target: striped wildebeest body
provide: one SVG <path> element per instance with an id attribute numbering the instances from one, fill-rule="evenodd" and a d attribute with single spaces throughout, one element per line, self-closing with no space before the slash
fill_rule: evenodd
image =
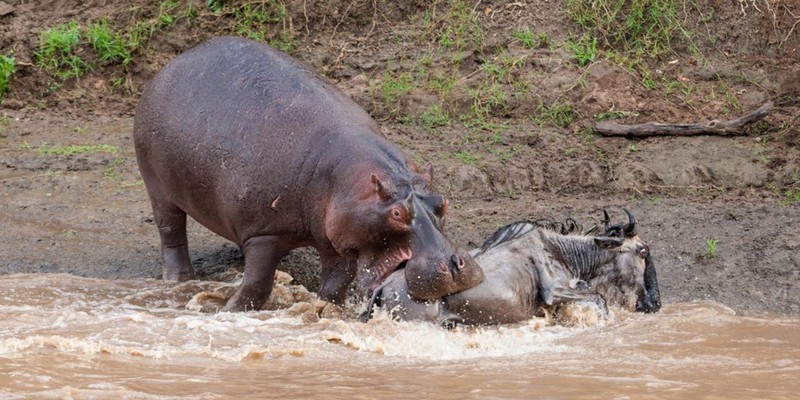
<path id="1" fill-rule="evenodd" d="M 396 318 L 404 320 L 427 320 L 449 325 L 456 323 L 471 325 L 497 324 L 519 322 L 572 302 L 591 302 L 606 310 L 606 304 L 612 304 L 631 311 L 656 312 L 660 307 L 660 298 L 655 267 L 648 247 L 637 234 L 635 217 L 626 209 L 628 223 L 610 225 L 608 215 L 604 210 L 604 224 L 583 232 L 574 220 L 569 219 L 564 223 L 556 223 L 546 220 L 515 222 L 500 228 L 479 247 L 469 252 L 484 271 L 485 280 L 475 287 L 431 301 L 417 301 L 408 296 L 403 274 L 393 274 L 373 294 L 369 311 L 373 305 L 380 305 L 391 311 Z"/>

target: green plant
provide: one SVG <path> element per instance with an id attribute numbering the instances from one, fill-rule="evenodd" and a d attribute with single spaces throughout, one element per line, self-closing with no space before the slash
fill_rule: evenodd
<path id="1" fill-rule="evenodd" d="M 99 60 L 106 63 L 116 62 L 126 67 L 132 61 L 132 56 L 129 43 L 125 40 L 117 33 L 112 31 L 108 24 L 108 20 L 101 20 L 88 26 L 86 32 L 89 42 L 96 53 Z"/>
<path id="2" fill-rule="evenodd" d="M 706 241 L 707 247 L 706 258 L 714 258 L 716 253 L 717 245 L 719 241 L 718 239 L 714 238 L 708 238 Z"/>
<path id="3" fill-rule="evenodd" d="M 445 126 L 450 124 L 450 120 L 448 115 L 446 111 L 442 110 L 442 107 L 437 103 L 433 103 L 435 104 L 431 104 L 421 116 L 421 121 L 422 125 L 428 128 L 434 128 L 440 126 Z"/>
<path id="4" fill-rule="evenodd" d="M 582 40 L 578 41 L 578 46 L 567 46 L 571 50 L 575 49 L 580 63 L 589 62 L 591 52 L 587 50 L 587 43 L 597 40 L 597 49 L 602 49 L 597 56 L 602 57 L 620 65 L 638 74 L 644 87 L 652 91 L 661 84 L 646 59 L 661 59 L 674 52 L 673 47 L 677 42 L 682 42 L 698 63 L 703 63 L 703 57 L 684 24 L 688 15 L 700 15 L 701 24 L 708 25 L 709 7 L 703 7 L 700 3 L 674 0 L 566 0 L 566 11 L 571 20 L 579 26 Z"/>
<path id="5" fill-rule="evenodd" d="M 522 30 L 516 30 L 512 32 L 512 37 L 520 41 L 524 46 L 528 48 L 534 48 L 537 44 L 536 39 L 533 32 L 530 29 L 526 28 Z"/>
<path id="6" fill-rule="evenodd" d="M 606 112 L 602 112 L 598 113 L 593 116 L 596 122 L 602 121 L 621 118 L 629 116 L 638 116 L 638 113 L 626 111 L 608 111 Z"/>
<path id="7" fill-rule="evenodd" d="M 290 52 L 295 45 L 293 33 L 284 25 L 280 28 L 278 32 L 271 37 L 268 30 L 270 25 L 278 24 L 284 21 L 288 14 L 285 6 L 280 1 L 261 1 L 247 3 L 234 9 L 233 13 L 234 17 L 234 21 L 233 32 L 238 35 L 246 37 L 263 42 L 267 41 L 271 45 L 285 52 Z"/>
<path id="8" fill-rule="evenodd" d="M 792 174 L 793 183 L 791 187 L 783 192 L 783 197 L 779 202 L 781 206 L 789 206 L 800 202 L 800 171 L 794 171 Z"/>
<path id="9" fill-rule="evenodd" d="M 566 127 L 573 123 L 575 115 L 575 112 L 572 106 L 556 101 L 548 107 L 541 104 L 537 107 L 536 114 L 531 117 L 531 121 L 541 126 L 544 125 L 549 125 L 557 127 Z"/>
<path id="10" fill-rule="evenodd" d="M 9 84 L 10 78 L 15 72 L 15 58 L 13 57 L 2 54 L 0 54 L 0 101 L 1 103 L 5 94 L 9 89 Z"/>
<path id="11" fill-rule="evenodd" d="M 206 7 L 210 9 L 212 12 L 216 13 L 222 10 L 224 7 L 225 0 L 206 0 Z"/>
<path id="12" fill-rule="evenodd" d="M 68 23 L 59 25 L 44 31 L 40 34 L 39 45 L 39 50 L 34 53 L 34 58 L 38 66 L 46 70 L 52 75 L 63 81 L 70 78 L 80 78 L 86 70 L 92 67 L 77 55 L 78 46 L 81 39 L 81 29 L 77 22 L 71 21 Z"/>
<path id="13" fill-rule="evenodd" d="M 597 37 L 590 37 L 587 35 L 583 35 L 578 42 L 570 40 L 567 43 L 568 49 L 574 52 L 575 58 L 580 66 L 585 66 L 594 62 L 597 55 Z"/>
<path id="14" fill-rule="evenodd" d="M 408 73 L 403 73 L 396 75 L 389 73 L 381 82 L 380 88 L 384 101 L 392 114 L 397 114 L 396 106 L 400 97 L 410 92 L 413 87 L 411 77 Z"/>
<path id="15" fill-rule="evenodd" d="M 518 193 L 513 189 L 507 189 L 503 194 L 504 196 L 509 198 L 512 199 L 516 199 L 518 195 Z"/>
<path id="16" fill-rule="evenodd" d="M 164 0 L 159 3 L 159 14 L 157 18 L 160 26 L 165 27 L 174 24 L 176 21 L 176 17 L 173 16 L 172 13 L 179 5 L 176 0 Z"/>
<path id="17" fill-rule="evenodd" d="M 660 204 L 662 200 L 662 197 L 658 195 L 654 195 L 648 198 L 648 199 L 651 204 L 656 205 Z"/>
<path id="18" fill-rule="evenodd" d="M 565 127 L 573 123 L 574 117 L 574 112 L 573 108 L 569 105 L 561 103 L 556 103 L 551 106 L 548 110 L 549 118 L 552 124 L 559 127 Z"/>
<path id="19" fill-rule="evenodd" d="M 72 145 L 51 147 L 48 143 L 44 142 L 35 149 L 40 155 L 52 155 L 66 157 L 79 154 L 89 154 L 98 153 L 117 154 L 119 151 L 119 146 L 103 144 L 101 145 Z M 23 149 L 31 149 L 31 147 L 26 141 L 23 145 Z"/>
<path id="20" fill-rule="evenodd" d="M 477 161 L 477 157 L 473 155 L 468 151 L 464 151 L 460 152 L 454 153 L 455 158 L 462 163 L 466 165 L 474 165 Z"/>
<path id="21" fill-rule="evenodd" d="M 450 50 L 459 52 L 469 48 L 481 49 L 483 45 L 483 35 L 481 27 L 473 11 L 474 6 L 471 2 L 464 0 L 447 0 L 448 9 L 447 13 L 439 19 L 435 18 L 436 12 L 435 8 L 423 15 L 423 27 L 428 33 L 432 33 L 436 42 L 441 49 Z"/>
<path id="22" fill-rule="evenodd" d="M 628 151 L 632 153 L 633 153 L 638 151 L 638 147 L 637 144 L 630 144 L 628 147 Z"/>
<path id="23" fill-rule="evenodd" d="M 626 53 L 631 53 L 639 56 L 660 57 L 671 51 L 671 44 L 679 32 L 686 38 L 690 36 L 683 27 L 679 15 L 684 5 L 677 0 L 617 0 L 613 1 L 603 0 L 566 0 L 567 14 L 590 36 L 601 41 L 604 47 L 613 48 Z"/>
<path id="24" fill-rule="evenodd" d="M 119 156 L 109 163 L 104 170 L 103 174 L 104 176 L 113 180 L 117 180 L 120 176 L 118 169 L 118 167 L 122 165 L 126 160 L 124 156 Z"/>

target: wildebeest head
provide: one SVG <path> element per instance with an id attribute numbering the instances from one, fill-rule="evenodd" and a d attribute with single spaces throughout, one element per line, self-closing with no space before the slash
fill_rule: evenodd
<path id="1" fill-rule="evenodd" d="M 616 288 L 635 287 L 636 293 L 635 311 L 648 313 L 659 311 L 661 304 L 656 270 L 652 260 L 649 246 L 642 241 L 637 232 L 635 218 L 629 210 L 622 208 L 629 218 L 626 224 L 609 225 L 609 218 L 607 213 L 604 209 L 604 225 L 605 231 L 600 235 L 594 238 L 595 244 L 602 249 L 618 253 L 612 264 L 606 267 L 609 271 L 599 274 L 592 284 L 608 301 L 610 297 L 617 297 L 620 304 L 633 303 L 624 299 L 624 294 L 619 292 Z M 634 304 L 627 304 L 632 309 Z"/>
<path id="2" fill-rule="evenodd" d="M 329 212 L 328 231 L 336 250 L 343 254 L 352 253 L 357 259 L 358 268 L 356 277 L 363 290 L 369 293 L 394 271 L 404 267 L 410 295 L 421 300 L 440 298 L 448 294 L 469 288 L 483 281 L 483 272 L 467 252 L 455 248 L 443 233 L 445 218 L 449 202 L 443 195 L 429 192 L 433 168 L 429 165 L 421 171 L 412 165 L 407 171 L 378 171 L 357 184 L 364 189 L 355 202 L 349 199 L 353 197 L 348 195 L 348 203 L 342 205 L 334 203 Z"/>

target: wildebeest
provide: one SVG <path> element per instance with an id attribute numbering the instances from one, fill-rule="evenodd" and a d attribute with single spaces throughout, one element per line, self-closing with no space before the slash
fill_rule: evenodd
<path id="1" fill-rule="evenodd" d="M 427 320 L 450 326 L 455 323 L 470 325 L 501 324 L 523 321 L 570 302 L 589 302 L 597 304 L 605 311 L 605 304 L 613 304 L 632 311 L 655 312 L 660 309 L 660 296 L 656 274 L 649 248 L 637 234 L 635 218 L 627 209 L 623 209 L 629 218 L 626 224 L 609 225 L 608 214 L 604 211 L 603 231 L 598 234 L 599 226 L 584 233 L 575 232 L 579 229 L 574 220 L 568 219 L 564 225 L 540 221 L 534 222 L 523 221 L 512 223 L 499 229 L 478 248 L 470 252 L 485 274 L 484 282 L 472 288 L 432 301 L 416 301 L 408 295 L 404 275 L 395 273 L 374 291 L 365 318 L 376 304 L 392 312 L 393 316 L 402 320 Z"/>

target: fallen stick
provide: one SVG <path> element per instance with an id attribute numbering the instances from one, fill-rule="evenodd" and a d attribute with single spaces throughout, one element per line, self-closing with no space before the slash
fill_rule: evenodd
<path id="1" fill-rule="evenodd" d="M 655 136 L 677 136 L 710 135 L 730 136 L 741 135 L 745 133 L 743 128 L 747 125 L 762 119 L 773 110 L 773 101 L 769 101 L 759 108 L 737 119 L 726 121 L 713 120 L 707 123 L 685 124 L 665 124 L 652 122 L 634 125 L 626 125 L 609 122 L 600 122 L 595 125 L 595 131 L 604 136 L 622 136 L 640 138 Z"/>

